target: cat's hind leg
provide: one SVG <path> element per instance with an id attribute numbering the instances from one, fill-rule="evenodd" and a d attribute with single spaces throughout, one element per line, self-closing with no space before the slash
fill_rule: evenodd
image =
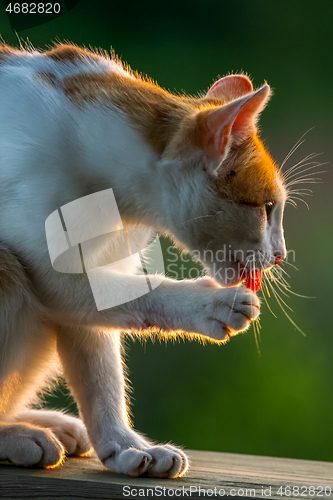
<path id="1" fill-rule="evenodd" d="M 39 416 L 39 410 L 28 410 L 27 406 L 36 400 L 36 393 L 49 377 L 56 372 L 58 366 L 54 328 L 45 322 L 45 315 L 33 292 L 24 270 L 14 255 L 7 249 L 0 246 L 0 294 L 1 298 L 0 309 L 0 460 L 8 460 L 17 465 L 51 467 L 63 461 L 67 446 L 72 451 L 74 447 L 73 434 L 77 439 L 74 451 L 84 452 L 88 446 L 88 438 L 82 423 L 77 419 L 55 412 L 41 411 Z"/>

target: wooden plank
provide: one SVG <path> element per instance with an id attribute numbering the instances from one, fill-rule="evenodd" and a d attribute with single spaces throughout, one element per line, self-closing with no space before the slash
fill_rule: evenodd
<path id="1" fill-rule="evenodd" d="M 274 458 L 211 452 L 188 451 L 191 467 L 186 477 L 173 480 L 162 480 L 147 478 L 133 478 L 113 473 L 105 469 L 96 457 L 86 458 L 68 458 L 62 466 L 54 469 L 24 469 L 2 462 L 0 466 L 0 499 L 6 499 L 81 499 L 95 499 L 172 498 L 250 498 L 259 499 L 266 498 L 279 499 L 294 498 L 305 499 L 324 498 L 333 500 L 333 463 L 313 461 Z"/>

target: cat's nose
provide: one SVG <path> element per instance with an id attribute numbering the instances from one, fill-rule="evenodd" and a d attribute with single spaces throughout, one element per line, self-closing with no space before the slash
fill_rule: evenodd
<path id="1" fill-rule="evenodd" d="M 284 250 L 282 251 L 274 252 L 275 262 L 275 264 L 278 264 L 282 262 L 286 257 L 286 251 Z"/>

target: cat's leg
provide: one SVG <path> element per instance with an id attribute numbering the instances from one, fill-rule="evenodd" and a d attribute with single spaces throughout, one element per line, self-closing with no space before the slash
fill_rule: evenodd
<path id="1" fill-rule="evenodd" d="M 181 450 L 171 445 L 165 445 L 157 446 L 133 430 L 129 424 L 126 406 L 126 392 L 121 355 L 121 349 L 118 331 L 107 331 L 85 328 L 63 327 L 58 335 L 58 350 L 63 366 L 65 375 L 78 403 L 81 415 L 88 430 L 90 439 L 99 457 L 105 466 L 114 471 L 134 476 L 138 476 L 146 472 L 152 477 L 175 477 L 184 473 L 187 468 L 187 458 Z"/>
<path id="2" fill-rule="evenodd" d="M 0 459 L 9 460 L 14 464 L 26 466 L 35 465 L 49 467 L 54 466 L 62 461 L 65 451 L 64 446 L 73 445 L 67 436 L 72 436 L 74 427 L 76 436 L 81 431 L 75 450 L 82 449 L 82 445 L 88 440 L 86 431 L 82 432 L 83 424 L 77 419 L 72 418 L 70 427 L 68 421 L 71 417 L 64 416 L 60 413 L 31 410 L 26 409 L 30 403 L 36 402 L 36 392 L 59 368 L 56 346 L 56 338 L 55 331 L 50 324 L 46 324 L 44 311 L 34 295 L 24 269 L 9 250 L 0 246 L 0 294 L 1 298 L 0 311 Z"/>
<path id="3" fill-rule="evenodd" d="M 127 302 L 128 290 L 140 290 L 147 277 L 142 276 L 127 276 L 126 274 L 114 273 L 105 266 L 102 278 L 113 283 L 114 294 L 125 299 L 121 305 L 98 311 L 94 299 L 88 279 L 85 275 L 76 275 L 75 279 L 70 279 L 67 274 L 55 273 L 55 281 L 49 293 L 48 287 L 44 285 L 42 289 L 44 300 L 51 294 L 51 301 L 48 306 L 53 312 L 55 321 L 79 326 L 83 324 L 88 325 L 120 328 L 125 330 L 130 329 L 144 330 L 150 327 L 156 327 L 165 331 L 182 330 L 186 332 L 201 334 L 220 341 L 226 340 L 239 332 L 246 330 L 252 321 L 259 316 L 260 304 L 258 297 L 250 290 L 242 286 L 226 288 L 222 288 L 212 279 L 208 277 L 191 280 L 178 281 L 165 278 L 159 286 L 152 291 Z M 148 276 L 153 283 L 155 276 Z M 106 287 L 105 294 L 112 294 Z"/>
<path id="4" fill-rule="evenodd" d="M 37 410 L 26 408 L 29 402 L 35 401 L 37 391 L 44 385 L 46 381 L 56 374 L 58 367 L 55 344 L 55 336 L 40 325 L 36 323 L 30 337 L 32 349 L 26 348 L 25 353 L 21 352 L 21 361 L 20 366 L 13 364 L 14 370 L 1 377 L 0 384 L 0 404 L 2 409 L 0 419 L 0 458 L 9 460 L 17 465 L 29 466 L 34 465 L 45 467 L 55 466 L 61 462 L 66 454 L 82 455 L 87 453 L 91 448 L 85 427 L 79 419 L 56 411 Z M 22 351 L 22 345 L 15 351 Z M 40 335 L 35 335 L 40 329 Z"/>
<path id="5" fill-rule="evenodd" d="M 35 400 L 36 391 L 44 380 L 47 362 L 52 362 L 52 353 L 55 343 L 53 338 L 37 334 L 42 333 L 40 324 L 37 317 L 26 305 L 22 304 L 16 309 L 13 296 L 11 300 L 7 300 L 8 311 L 14 311 L 5 317 L 3 308 L 0 308 L 0 350 L 2 361 L 0 365 L 0 460 L 8 460 L 18 466 L 29 466 L 52 467 L 63 461 L 65 451 L 63 445 L 51 430 L 24 422 L 18 422 L 17 418 L 27 405 Z M 18 296 L 16 302 L 20 302 Z"/>

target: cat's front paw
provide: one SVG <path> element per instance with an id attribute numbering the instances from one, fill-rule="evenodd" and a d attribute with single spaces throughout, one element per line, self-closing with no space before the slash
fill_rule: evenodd
<path id="1" fill-rule="evenodd" d="M 188 468 L 188 460 L 186 454 L 180 449 L 172 445 L 158 445 L 160 446 L 155 446 L 147 450 L 153 459 L 148 468 L 148 473 L 150 477 L 167 478 L 175 478 L 184 475 Z"/>
<path id="2" fill-rule="evenodd" d="M 135 478 L 147 473 L 150 477 L 165 478 L 174 478 L 182 475 L 188 470 L 188 460 L 184 452 L 175 446 L 169 445 L 163 445 L 149 446 L 147 443 L 137 448 L 133 447 L 123 447 L 113 441 L 102 447 L 107 454 L 106 458 L 101 457 L 102 463 L 109 469 L 115 472 L 125 474 Z"/>
<path id="3" fill-rule="evenodd" d="M 201 323 L 199 333 L 208 336 L 217 340 L 225 340 L 238 333 L 247 329 L 251 321 L 258 318 L 260 311 L 260 301 L 254 292 L 242 286 L 225 289 L 221 289 L 217 290 L 211 295 L 211 299 L 206 302 L 200 323 Z"/>

